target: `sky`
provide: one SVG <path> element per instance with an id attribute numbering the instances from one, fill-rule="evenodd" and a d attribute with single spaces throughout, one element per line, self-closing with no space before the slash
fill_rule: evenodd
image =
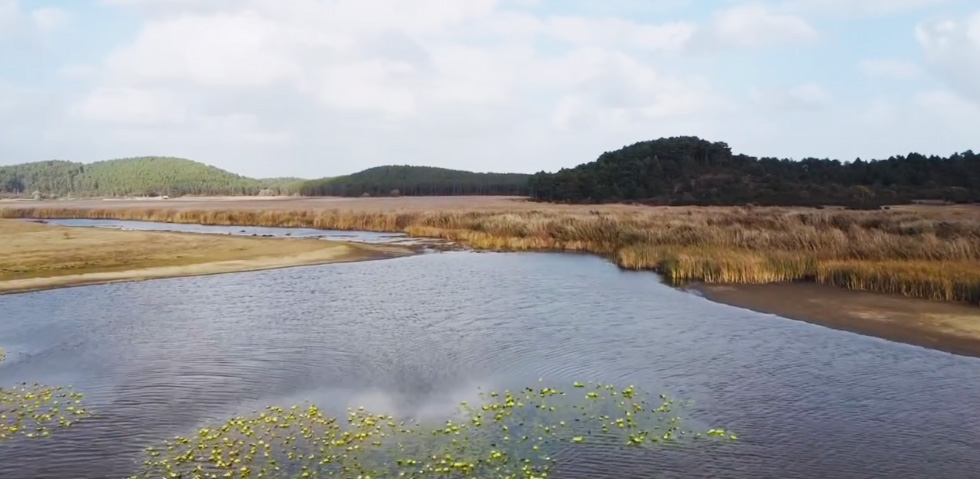
<path id="1" fill-rule="evenodd" d="M 86 162 L 137 156 L 178 156 L 252 176 L 333 176 L 385 164 L 416 164 L 482 171 L 537 172 L 572 167 L 629 144 L 668 136 L 691 135 L 728 143 L 736 153 L 787 158 L 873 159 L 912 152 L 945 155 L 980 147 L 980 1 L 965 0 L 163 0 L 0 0 L 0 165 L 57 159 Z"/>

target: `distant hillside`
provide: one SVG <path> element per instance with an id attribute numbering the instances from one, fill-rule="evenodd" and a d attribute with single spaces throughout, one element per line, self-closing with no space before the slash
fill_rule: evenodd
<path id="1" fill-rule="evenodd" d="M 104 161 L 88 164 L 60 161 L 48 161 L 0 167 L 0 194 L 26 196 L 37 192 L 45 196 L 148 196 L 285 194 L 295 191 L 300 179 L 282 179 L 258 180 L 231 173 L 222 169 L 185 159 L 160 157 L 142 157 Z"/>
<path id="2" fill-rule="evenodd" d="M 748 203 L 775 205 L 823 205 L 869 206 L 906 202 L 918 199 L 938 199 L 957 202 L 980 201 L 980 156 L 970 151 L 954 154 L 947 158 L 912 153 L 906 156 L 895 156 L 885 160 L 842 162 L 835 160 L 808 158 L 801 161 L 733 155 L 728 145 L 721 142 L 709 142 L 696 137 L 676 137 L 638 143 L 600 156 L 596 161 L 554 173 L 539 172 L 530 179 L 530 195 L 536 200 L 574 203 L 636 201 L 657 204 L 739 205 Z"/>
<path id="3" fill-rule="evenodd" d="M 298 194 L 300 186 L 308 180 L 296 177 L 277 177 L 275 178 L 263 178 L 256 180 L 262 185 L 264 189 L 271 193 L 285 195 Z M 259 194 L 263 194 L 261 190 Z"/>
<path id="4" fill-rule="evenodd" d="M 349 175 L 308 181 L 301 185 L 299 191 L 304 196 L 376 196 L 396 194 L 411 196 L 446 195 L 527 195 L 529 174 L 480 173 L 431 167 L 413 166 L 380 166 Z"/>

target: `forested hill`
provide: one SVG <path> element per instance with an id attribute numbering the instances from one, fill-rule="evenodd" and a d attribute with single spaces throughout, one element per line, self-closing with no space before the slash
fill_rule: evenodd
<path id="1" fill-rule="evenodd" d="M 146 196 L 287 194 L 295 191 L 300 180 L 288 179 L 258 180 L 242 176 L 211 166 L 185 159 L 160 157 L 143 157 L 104 161 L 87 164 L 64 161 L 48 161 L 0 167 L 0 194 L 9 196 L 16 195 L 25 196 L 37 193 L 43 196 Z"/>
<path id="2" fill-rule="evenodd" d="M 412 166 L 380 166 L 349 175 L 308 181 L 300 186 L 300 194 L 307 196 L 381 196 L 398 195 L 417 196 L 442 195 L 527 195 L 529 175 L 504 173 L 480 173 L 432 167 Z"/>
<path id="3" fill-rule="evenodd" d="M 727 143 L 706 141 L 696 137 L 675 137 L 637 143 L 619 150 L 602 154 L 596 161 L 554 173 L 543 172 L 533 175 L 530 181 L 530 195 L 536 200 L 577 203 L 631 201 L 655 204 L 742 205 L 751 203 L 763 205 L 823 205 L 827 204 L 867 206 L 906 202 L 917 199 L 939 199 L 958 202 L 980 202 L 980 155 L 968 151 L 947 157 L 925 156 L 916 153 L 874 161 L 841 162 L 837 160 L 809 158 L 800 161 L 733 155 Z"/>

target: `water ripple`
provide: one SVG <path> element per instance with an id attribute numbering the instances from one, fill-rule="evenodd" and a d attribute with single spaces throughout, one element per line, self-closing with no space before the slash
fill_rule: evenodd
<path id="1" fill-rule="evenodd" d="M 0 366 L 0 385 L 25 381 L 75 385 L 100 415 L 48 441 L 16 441 L 0 444 L 3 479 L 124 477 L 137 467 L 142 448 L 168 436 L 187 433 L 204 424 L 274 404 L 316 402 L 335 412 L 359 404 L 387 412 L 433 417 L 449 414 L 460 400 L 471 400 L 479 389 L 522 387 L 543 378 L 553 382 L 596 381 L 630 384 L 683 399 L 688 428 L 725 427 L 738 431 L 741 441 L 709 448 L 675 445 L 643 452 L 602 441 L 559 454 L 560 464 L 554 475 L 565 478 L 694 477 L 778 478 L 973 477 L 980 468 L 980 361 L 727 307 L 663 286 L 654 275 L 622 272 L 601 259 L 582 255 L 445 253 L 383 261 L 77 288 L 0 297 L 0 344 L 9 351 L 9 361 Z"/>

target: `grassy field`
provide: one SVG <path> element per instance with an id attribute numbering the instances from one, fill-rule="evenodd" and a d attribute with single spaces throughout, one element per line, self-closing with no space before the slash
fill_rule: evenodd
<path id="1" fill-rule="evenodd" d="M 24 291 L 67 285 L 207 274 L 355 260 L 410 253 L 400 247 L 380 247 L 314 240 L 249 238 L 212 235 L 110 230 L 106 229 L 61 227 L 14 220 L 0 220 L 0 292 Z"/>
<path id="2" fill-rule="evenodd" d="M 590 252 L 610 257 L 623 268 L 655 270 L 676 283 L 691 281 L 752 284 L 791 281 L 807 281 L 834 285 L 850 289 L 887 293 L 927 299 L 980 304 L 980 208 L 972 206 L 948 207 L 909 206 L 877 211 L 854 211 L 787 208 L 691 207 L 674 208 L 619 205 L 583 206 L 536 204 L 512 198 L 375 198 L 367 199 L 312 199 L 228 201 L 188 200 L 169 203 L 108 202 L 0 204 L 0 216 L 22 218 L 103 218 L 225 225 L 273 226 L 398 232 L 449 239 L 479 249 L 503 251 L 549 250 Z"/>

